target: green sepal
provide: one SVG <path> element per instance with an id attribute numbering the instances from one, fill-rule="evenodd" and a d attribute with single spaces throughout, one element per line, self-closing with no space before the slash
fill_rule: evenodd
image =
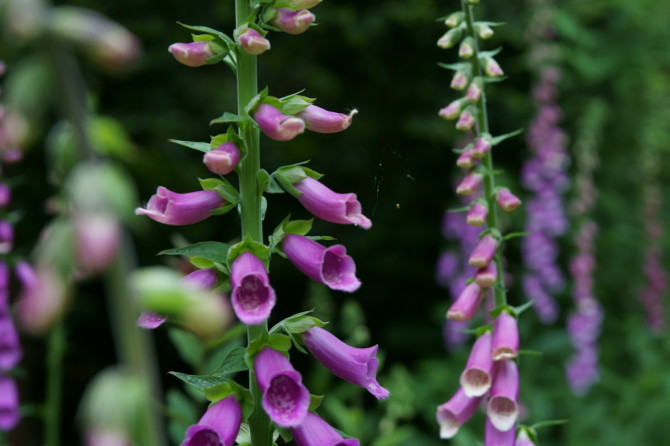
<path id="1" fill-rule="evenodd" d="M 325 398 L 325 395 L 316 395 L 310 394 L 310 401 L 309 408 L 308 410 L 313 412 L 317 410 L 318 409 Z"/>
<path id="2" fill-rule="evenodd" d="M 458 63 L 453 63 L 449 64 L 443 63 L 438 63 L 437 65 L 442 68 L 454 71 L 458 71 L 460 70 L 464 71 L 472 69 L 471 68 L 471 64 L 468 62 L 460 62 Z"/>
<path id="3" fill-rule="evenodd" d="M 470 329 L 457 329 L 459 332 L 467 334 L 473 334 L 477 336 L 478 337 L 493 329 L 493 325 L 484 325 L 479 327 Z"/>
<path id="4" fill-rule="evenodd" d="M 240 123 L 247 122 L 249 119 L 243 116 L 228 112 L 224 112 L 222 115 L 217 118 L 211 120 L 209 124 L 232 123 Z"/>
<path id="5" fill-rule="evenodd" d="M 210 212 L 214 215 L 220 215 L 228 211 L 239 203 L 239 193 L 235 187 L 225 178 L 221 177 L 222 178 L 216 178 L 198 179 L 203 190 L 214 190 L 226 201 L 225 205 Z"/>
<path id="6" fill-rule="evenodd" d="M 534 431 L 538 429 L 542 429 L 542 428 L 565 424 L 569 423 L 571 421 L 567 419 L 559 419 L 555 420 L 548 420 L 535 423 L 528 427 Z"/>
<path id="7" fill-rule="evenodd" d="M 244 360 L 245 363 L 249 369 L 253 369 L 253 365 L 256 355 L 266 346 L 268 346 L 288 357 L 288 352 L 291 347 L 291 340 L 289 336 L 276 333 L 268 334 L 270 333 L 264 333 L 250 341 L 248 346 L 245 351 Z"/>
<path id="8" fill-rule="evenodd" d="M 279 183 L 284 190 L 295 197 L 299 197 L 301 193 L 299 190 L 294 187 L 294 184 L 308 177 L 318 180 L 323 177 L 323 175 L 311 169 L 303 166 L 310 160 L 278 168 L 271 176 L 273 178 Z"/>
<path id="9" fill-rule="evenodd" d="M 268 91 L 269 91 L 268 87 L 263 88 L 257 95 L 252 98 L 245 108 L 245 112 L 248 116 L 252 116 L 252 113 L 255 108 L 262 103 L 267 103 L 266 99 L 268 96 Z M 271 98 L 276 99 L 277 98 Z M 269 104 L 272 105 L 274 104 Z"/>
<path id="10" fill-rule="evenodd" d="M 199 142 L 187 141 L 172 139 L 167 140 L 172 143 L 186 147 L 206 153 L 212 149 L 209 143 Z"/>
<path id="11" fill-rule="evenodd" d="M 157 255 L 182 255 L 190 257 L 197 257 L 219 263 L 226 263 L 228 252 L 230 248 L 227 244 L 221 242 L 211 241 L 205 241 L 178 248 L 174 248 L 161 251 Z"/>
<path id="12" fill-rule="evenodd" d="M 230 267 L 235 259 L 241 254 L 246 251 L 249 251 L 257 257 L 268 267 L 271 254 L 270 248 L 259 242 L 252 240 L 248 234 L 242 241 L 230 247 L 227 256 L 227 265 Z"/>
<path id="13" fill-rule="evenodd" d="M 203 26 L 196 26 L 188 25 L 180 22 L 176 22 L 181 26 L 192 31 L 195 31 L 205 33 L 221 40 L 229 45 L 234 45 L 234 41 L 224 33 L 215 29 Z"/>
<path id="14" fill-rule="evenodd" d="M 529 300 L 529 301 L 519 306 L 511 308 L 512 312 L 513 315 L 518 318 L 522 313 L 533 306 L 535 302 L 534 300 Z"/>
<path id="15" fill-rule="evenodd" d="M 278 433 L 281 437 L 284 442 L 285 443 L 289 443 L 293 441 L 293 437 L 290 429 L 288 428 L 284 428 L 277 426 L 275 426 L 275 433 Z"/>
<path id="16" fill-rule="evenodd" d="M 289 115 L 294 115 L 300 112 L 313 103 L 316 99 L 300 95 L 301 92 L 298 92 L 279 99 L 281 105 L 281 109 L 282 113 Z"/>
<path id="17" fill-rule="evenodd" d="M 313 220 L 298 220 L 290 221 L 290 214 L 274 229 L 273 234 L 268 237 L 268 238 L 271 249 L 283 256 L 283 253 L 280 249 L 276 248 L 281 242 L 287 233 L 306 236 L 312 228 Z"/>
<path id="18" fill-rule="evenodd" d="M 497 307 L 492 310 L 491 310 L 490 314 L 494 317 L 498 317 L 502 312 L 506 312 L 516 317 L 517 316 L 514 307 L 513 307 L 509 305 L 505 304 L 503 305 L 497 306 Z"/>
<path id="19" fill-rule="evenodd" d="M 465 212 L 470 210 L 471 206 L 472 205 L 466 205 L 468 206 L 463 206 L 458 208 L 448 209 L 447 212 L 450 213 L 460 213 Z"/>
<path id="20" fill-rule="evenodd" d="M 314 327 L 321 327 L 326 326 L 327 322 L 322 321 L 315 317 L 309 315 L 314 311 L 310 310 L 304 312 L 298 313 L 288 317 L 274 325 L 270 331 L 273 332 L 281 329 L 288 334 L 299 334 Z"/>
<path id="21" fill-rule="evenodd" d="M 285 193 L 285 192 L 273 177 L 264 169 L 260 169 L 256 175 L 258 185 L 260 190 L 264 192 L 276 194 L 279 193 Z"/>
<path id="22" fill-rule="evenodd" d="M 496 240 L 500 241 L 502 239 L 502 235 L 499 229 L 493 227 L 489 227 L 480 233 L 478 237 L 481 239 L 486 235 L 491 234 Z"/>
<path id="23" fill-rule="evenodd" d="M 515 238 L 524 237 L 530 234 L 530 232 L 515 232 L 507 234 L 501 238 L 503 239 L 501 240 L 506 241 Z"/>
<path id="24" fill-rule="evenodd" d="M 480 51 L 479 54 L 479 58 L 480 60 L 484 60 L 488 58 L 491 58 L 497 55 L 502 51 L 502 47 L 500 47 L 493 50 L 487 51 Z"/>
<path id="25" fill-rule="evenodd" d="M 499 144 L 503 141 L 507 139 L 511 138 L 520 134 L 523 132 L 523 129 L 519 129 L 514 131 L 501 135 L 491 138 L 491 145 L 494 146 Z"/>

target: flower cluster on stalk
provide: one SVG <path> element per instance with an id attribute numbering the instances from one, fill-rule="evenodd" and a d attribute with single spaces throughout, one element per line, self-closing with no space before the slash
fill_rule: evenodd
<path id="1" fill-rule="evenodd" d="M 188 296 L 195 292 L 215 293 L 219 306 L 231 306 L 238 320 L 250 327 L 260 327 L 246 349 L 243 368 L 248 369 L 253 380 L 248 390 L 230 379 L 225 380 L 229 391 L 219 394 L 199 422 L 188 429 L 183 445 L 199 446 L 207 444 L 232 446 L 242 423 L 249 422 L 252 438 L 256 427 L 242 408 L 253 405 L 253 411 L 264 411 L 287 441 L 292 437 L 299 446 L 358 445 L 358 440 L 344 437 L 314 412 L 316 404 L 290 360 L 289 352 L 292 347 L 311 354 L 335 375 L 367 390 L 378 399 L 386 399 L 390 393 L 377 382 L 377 347 L 353 348 L 322 328 L 325 323 L 305 312 L 283 319 L 268 331 L 267 323 L 280 296 L 274 289 L 268 272 L 272 254 L 278 254 L 287 259 L 307 277 L 334 290 L 354 292 L 361 286 L 354 261 L 343 245 L 322 243 L 332 238 L 309 236 L 312 220 L 291 220 L 289 216 L 276 227 L 265 243 L 248 229 L 249 207 L 263 208 L 255 223 L 260 229 L 267 205 L 266 194 L 289 193 L 311 215 L 324 221 L 369 229 L 373 223 L 363 213 L 355 193 L 336 193 L 320 180 L 323 176 L 302 163 L 279 167 L 272 173 L 250 164 L 260 157 L 253 135 L 258 131 L 274 141 L 289 142 L 305 132 L 335 133 L 347 130 L 357 110 L 347 114 L 329 111 L 314 104 L 314 99 L 297 94 L 281 97 L 270 96 L 267 87 L 233 113 L 226 112 L 211 123 L 229 125 L 226 132 L 213 137 L 209 143 L 172 141 L 204 153 L 203 162 L 209 171 L 220 176 L 200 180 L 202 190 L 180 193 L 161 187 L 145 206 L 135 212 L 167 225 L 190 225 L 238 207 L 243 225 L 242 235 L 237 243 L 202 242 L 169 252 L 198 258 L 199 270 L 174 283 L 177 288 L 189 287 L 185 293 L 178 293 L 172 302 L 149 293 L 140 293 L 144 312 L 137 323 L 146 328 L 156 328 L 168 319 L 181 323 L 188 319 L 183 312 L 198 300 Z M 321 0 L 297 0 L 292 2 L 252 1 L 250 17 L 238 22 L 232 38 L 212 28 L 183 25 L 196 33 L 193 42 L 172 44 L 169 50 L 180 63 L 193 67 L 224 61 L 238 76 L 238 95 L 242 94 L 240 84 L 249 73 L 242 71 L 243 61 L 272 49 L 267 34 L 271 31 L 300 34 L 308 30 L 316 18 L 310 10 Z M 221 335 L 222 325 L 207 336 Z M 234 173 L 238 180 L 239 188 L 230 180 Z M 256 388 L 263 397 L 254 399 Z"/>

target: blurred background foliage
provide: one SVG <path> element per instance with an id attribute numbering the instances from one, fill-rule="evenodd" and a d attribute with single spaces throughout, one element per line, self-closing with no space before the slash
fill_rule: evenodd
<path id="1" fill-rule="evenodd" d="M 279 257 L 273 264 L 272 281 L 280 299 L 273 316 L 278 319 L 311 306 L 318 316 L 333 322 L 334 331 L 356 345 L 379 343 L 385 357 L 379 381 L 393 392 L 390 400 L 378 405 L 354 388 L 328 376 L 322 367 L 301 358 L 297 361 L 313 393 L 328 393 L 322 410 L 340 429 L 373 446 L 440 444 L 434 409 L 454 393 L 468 350 L 448 353 L 442 341 L 442 322 L 450 300 L 434 279 L 435 261 L 446 246 L 439 225 L 445 208 L 458 206 L 452 186 L 458 174 L 451 149 L 459 136 L 451 124 L 437 118 L 437 111 L 456 97 L 448 86 L 451 74 L 437 67 L 437 62 L 453 62 L 456 52 L 437 49 L 435 43 L 445 26 L 434 19 L 458 9 L 457 1 L 325 1 L 314 11 L 320 24 L 301 37 L 271 33 L 272 50 L 260 58 L 260 86 L 270 85 L 270 93 L 279 97 L 302 89 L 328 110 L 360 109 L 350 130 L 338 135 L 306 134 L 287 144 L 263 139 L 263 164 L 267 170 L 307 159 L 335 191 L 355 191 L 375 226 L 368 232 L 316 222 L 314 233 L 334 235 L 355 257 L 364 286 L 353 297 L 315 287 Z M 595 178 L 598 194 L 593 217 L 601 228 L 597 241 L 596 293 L 606 312 L 600 344 L 601 380 L 584 396 L 574 396 L 565 382 L 564 365 L 572 353 L 564 322 L 573 305 L 568 289 L 559 297 L 561 316 L 553 326 L 541 326 L 530 311 L 522 319 L 522 348 L 541 351 L 544 355 L 521 357 L 522 397 L 528 424 L 547 419 L 570 419 L 568 424 L 540 431 L 543 445 L 665 445 L 670 431 L 665 421 L 670 407 L 670 343 L 665 333 L 658 337 L 648 330 L 636 294 L 643 285 L 643 226 L 640 219 L 643 177 L 641 154 L 650 143 L 657 147 L 658 183 L 667 191 L 670 102 L 669 2 L 645 0 L 556 1 L 555 20 L 562 72 L 559 101 L 565 113 L 561 124 L 573 143 L 590 99 L 600 98 L 609 110 L 599 150 L 600 166 Z M 177 64 L 167 52 L 169 43 L 189 40 L 189 33 L 175 22 L 232 30 L 232 1 L 71 0 L 53 2 L 91 8 L 124 25 L 141 39 L 144 54 L 130 70 L 109 73 L 81 58 L 91 106 L 101 116 L 92 125 L 97 147 L 124 166 L 136 183 L 138 200 L 147 200 L 159 184 L 181 193 L 199 188 L 196 178 L 208 175 L 198 153 L 169 143 L 168 138 L 201 141 L 225 129 L 208 127 L 209 120 L 235 108 L 234 78 L 223 65 L 193 69 Z M 28 254 L 47 219 L 46 204 L 57 188 L 57 172 L 68 162 L 57 142 L 68 138 L 67 129 L 51 130 L 54 110 L 44 104 L 58 100 L 54 77 L 44 60 L 49 50 L 45 41 L 36 52 L 5 37 L 0 43 L 0 56 L 8 65 L 4 100 L 22 105 L 32 128 L 24 162 L 6 171 L 20 179 L 14 203 L 24 203 L 16 244 L 18 252 Z M 531 6 L 523 1 L 496 2 L 482 0 L 481 11 L 485 19 L 504 22 L 486 48 L 504 47 L 498 59 L 509 78 L 488 88 L 492 130 L 495 135 L 526 127 L 533 115 L 527 41 L 525 37 Z M 100 369 L 115 359 L 97 282 L 83 282 L 69 316 L 65 382 L 66 445 L 78 443 L 74 417 L 83 386 Z M 239 231 L 235 215 L 229 215 L 179 229 L 132 217 L 139 265 L 173 263 L 155 253 L 172 245 L 177 234 L 189 241 L 230 240 Z M 27 338 L 22 393 L 29 402 L 41 400 L 40 370 L 45 347 L 40 340 Z M 529 153 L 521 136 L 497 146 L 495 158 L 514 190 L 521 191 L 517 173 Z M 268 232 L 290 212 L 295 218 L 308 218 L 298 204 L 288 196 L 272 196 L 265 227 Z M 161 371 L 189 371 L 163 329 L 155 333 Z M 458 446 L 481 443 L 484 419 L 480 413 L 450 442 Z M 507 247 L 510 272 L 519 277 L 518 241 Z M 187 419 L 197 415 L 173 389 L 169 398 Z M 564 268 L 573 248 L 570 233 L 563 238 L 561 258 Z M 513 304 L 525 302 L 517 280 L 510 293 Z M 512 231 L 523 227 L 523 215 L 519 212 L 508 225 Z M 178 387 L 176 379 L 163 374 L 164 387 Z M 18 431 L 34 425 L 29 416 Z M 662 209 L 661 221 L 668 221 L 668 207 Z"/>

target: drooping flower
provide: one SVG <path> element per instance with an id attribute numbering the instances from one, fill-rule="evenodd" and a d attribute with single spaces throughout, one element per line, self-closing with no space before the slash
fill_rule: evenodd
<path id="1" fill-rule="evenodd" d="M 453 101 L 445 107 L 439 110 L 439 117 L 450 120 L 455 119 L 460 115 L 462 108 L 462 100 L 458 99 Z"/>
<path id="2" fill-rule="evenodd" d="M 466 131 L 472 129 L 476 122 L 475 117 L 472 110 L 468 108 L 463 111 L 460 115 L 456 125 L 457 130 Z"/>
<path id="3" fill-rule="evenodd" d="M 20 419 L 19 400 L 17 385 L 13 378 L 6 376 L 0 374 L 0 430 L 4 431 L 8 431 L 14 428 Z"/>
<path id="4" fill-rule="evenodd" d="M 262 407 L 273 422 L 282 427 L 297 427 L 304 421 L 307 414 L 310 401 L 309 393 L 302 383 L 302 379 L 300 373 L 296 371 L 288 359 L 281 353 L 269 347 L 265 347 L 255 358 L 254 367 L 257 383 L 263 394 L 262 401 Z"/>
<path id="5" fill-rule="evenodd" d="M 227 175 L 235 169 L 240 160 L 240 150 L 233 142 L 226 142 L 207 152 L 203 157 L 203 162 L 211 172 L 221 175 Z"/>
<path id="6" fill-rule="evenodd" d="M 240 405 L 234 395 L 230 395 L 225 398 L 211 405 L 195 426 L 190 426 L 186 432 L 186 437 L 180 446 L 234 446 L 236 437 L 239 431 L 242 417 L 242 413 Z"/>
<path id="7" fill-rule="evenodd" d="M 327 331 L 319 327 L 314 327 L 302 333 L 302 338 L 309 350 L 321 364 L 338 377 L 366 389 L 380 401 L 389 397 L 389 391 L 378 384 L 376 376 L 379 363 L 376 357 L 378 346 L 374 346 L 367 348 L 356 348 L 348 345 Z"/>
<path id="8" fill-rule="evenodd" d="M 515 446 L 516 429 L 511 429 L 504 431 L 499 430 L 495 426 L 488 417 L 486 421 L 485 434 L 485 446 Z"/>
<path id="9" fill-rule="evenodd" d="M 115 217 L 110 215 L 87 213 L 78 214 L 74 217 L 75 245 L 75 252 L 78 266 L 82 269 L 88 272 L 98 272 L 104 270 L 115 258 L 119 247 L 121 236 L 121 228 L 119 223 Z"/>
<path id="10" fill-rule="evenodd" d="M 6 371 L 16 367 L 22 356 L 22 349 L 19 341 L 19 337 L 13 322 L 9 315 L 5 313 L 5 315 L 0 316 L 0 371 Z"/>
<path id="11" fill-rule="evenodd" d="M 320 417 L 314 413 L 308 412 L 303 422 L 299 425 L 291 429 L 294 440 L 298 446 L 359 446 L 360 442 L 354 438 L 344 439 L 336 430 Z"/>
<path id="12" fill-rule="evenodd" d="M 213 190 L 204 190 L 187 193 L 179 193 L 173 192 L 162 186 L 157 188 L 157 193 L 150 198 L 146 208 L 137 208 L 134 214 L 141 215 L 145 215 L 154 220 L 167 225 L 187 225 L 196 223 L 204 220 L 211 216 L 211 212 L 224 204 L 224 200 L 218 193 Z"/>
<path id="13" fill-rule="evenodd" d="M 478 397 L 484 395 L 491 388 L 493 369 L 493 360 L 491 354 L 491 348 L 492 336 L 490 332 L 486 332 L 478 338 L 473 346 L 464 370 L 460 377 L 460 384 L 465 394 L 469 397 Z"/>
<path id="14" fill-rule="evenodd" d="M 470 172 L 462 180 L 457 187 L 456 192 L 459 195 L 470 195 L 475 193 L 481 183 L 483 176 L 476 172 Z"/>
<path id="15" fill-rule="evenodd" d="M 486 220 L 488 213 L 488 208 L 485 202 L 475 201 L 472 205 L 468 212 L 466 216 L 466 220 L 467 224 L 474 226 L 480 226 L 484 224 Z"/>
<path id="16" fill-rule="evenodd" d="M 275 290 L 270 285 L 268 274 L 262 261 L 252 253 L 247 251 L 241 254 L 234 260 L 231 268 L 232 304 L 237 317 L 244 323 L 248 325 L 257 325 L 267 320 L 276 302 Z"/>
<path id="17" fill-rule="evenodd" d="M 447 319 L 455 321 L 466 321 L 472 318 L 479 307 L 481 301 L 484 294 L 480 286 L 475 281 L 465 287 L 454 303 L 450 307 L 447 313 Z"/>
<path id="18" fill-rule="evenodd" d="M 329 111 L 314 105 L 309 105 L 296 115 L 305 122 L 308 130 L 320 133 L 335 133 L 340 132 L 348 128 L 351 124 L 354 115 L 358 113 L 357 109 L 352 110 L 348 115 L 341 113 Z"/>
<path id="19" fill-rule="evenodd" d="M 308 177 L 294 184 L 294 186 L 300 193 L 298 199 L 303 206 L 311 213 L 315 216 L 325 221 L 342 224 L 353 224 L 361 227 L 368 230 L 372 224 L 370 220 L 361 213 L 361 205 L 357 198 L 356 194 L 350 193 L 343 194 L 334 192 L 320 182 L 312 178 Z"/>
<path id="20" fill-rule="evenodd" d="M 17 319 L 24 330 L 36 335 L 45 334 L 63 314 L 67 305 L 68 295 L 64 281 L 51 267 L 42 264 L 35 270 L 26 262 L 21 261 L 16 266 L 16 273 L 22 286 L 18 299 L 17 310 Z"/>
<path id="21" fill-rule="evenodd" d="M 305 123 L 302 119 L 281 113 L 277 108 L 268 104 L 261 104 L 256 109 L 253 115 L 254 119 L 257 123 L 265 135 L 274 140 L 279 141 L 288 141 L 293 139 L 300 134 L 304 133 Z"/>
<path id="22" fill-rule="evenodd" d="M 285 8 L 277 8 L 275 17 L 269 22 L 287 34 L 300 34 L 306 31 L 315 20 L 315 16 L 307 10 L 301 10 L 295 11 Z"/>
<path id="23" fill-rule="evenodd" d="M 498 271 L 496 262 L 490 262 L 487 266 L 478 270 L 474 278 L 475 282 L 482 288 L 488 288 L 492 286 L 497 282 L 498 278 Z"/>
<path id="24" fill-rule="evenodd" d="M 502 188 L 497 191 L 496 197 L 496 201 L 499 206 L 506 212 L 510 212 L 518 208 L 521 204 L 521 200 L 517 196 L 513 194 L 506 188 Z"/>
<path id="25" fill-rule="evenodd" d="M 11 251 L 13 246 L 14 236 L 14 229 L 12 225 L 9 221 L 5 220 L 0 220 L 0 254 L 5 254 Z"/>
<path id="26" fill-rule="evenodd" d="M 507 360 L 517 357 L 519 346 L 519 336 L 516 318 L 504 310 L 495 320 L 493 332 L 492 351 L 492 356 L 494 360 Z"/>
<path id="27" fill-rule="evenodd" d="M 487 412 L 488 418 L 495 428 L 500 431 L 505 431 L 512 430 L 516 422 L 519 410 L 518 407 L 519 377 L 517 365 L 513 360 L 501 360 L 495 362 L 495 375 L 491 389 L 490 399 L 487 405 Z"/>
<path id="28" fill-rule="evenodd" d="M 237 40 L 241 48 L 247 53 L 253 55 L 259 55 L 265 52 L 271 48 L 270 41 L 253 28 L 248 28 L 237 36 Z"/>
<path id="29" fill-rule="evenodd" d="M 190 67 L 199 67 L 207 64 L 207 60 L 215 55 L 210 43 L 206 41 L 196 41 L 198 42 L 182 43 L 175 43 L 169 46 L 168 50 L 175 58 L 179 62 Z"/>
<path id="30" fill-rule="evenodd" d="M 481 238 L 478 244 L 470 255 L 469 262 L 470 265 L 481 268 L 487 266 L 492 261 L 498 246 L 498 242 L 490 233 Z"/>
<path id="31" fill-rule="evenodd" d="M 474 414 L 483 397 L 468 397 L 465 393 L 462 388 L 459 388 L 452 398 L 438 407 L 436 415 L 437 421 L 440 426 L 440 439 L 449 439 L 455 436 L 461 426 L 467 422 Z"/>
<path id="32" fill-rule="evenodd" d="M 356 267 L 352 258 L 346 254 L 346 248 L 342 245 L 335 245 L 326 247 L 304 236 L 293 234 L 286 234 L 283 240 L 282 247 L 284 252 L 288 258 L 297 268 L 311 279 L 326 285 L 331 289 L 349 292 L 354 292 L 360 287 L 361 283 L 355 275 Z"/>

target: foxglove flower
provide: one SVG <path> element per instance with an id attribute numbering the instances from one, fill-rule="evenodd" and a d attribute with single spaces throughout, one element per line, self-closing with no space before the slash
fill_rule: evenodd
<path id="1" fill-rule="evenodd" d="M 507 360 L 517 357 L 519 346 L 519 336 L 516 318 L 504 310 L 495 320 L 493 332 L 492 351 L 492 356 L 494 360 Z"/>
<path id="2" fill-rule="evenodd" d="M 215 190 L 204 190 L 187 193 L 179 193 L 173 192 L 164 187 L 158 187 L 157 193 L 150 198 L 146 208 L 137 208 L 134 214 L 141 215 L 145 215 L 154 220 L 167 225 L 187 225 L 196 223 L 204 220 L 211 216 L 211 212 L 224 204 L 224 201 Z"/>
<path id="3" fill-rule="evenodd" d="M 455 100 L 445 107 L 439 110 L 439 117 L 450 120 L 456 119 L 461 113 L 462 101 L 460 100 Z"/>
<path id="4" fill-rule="evenodd" d="M 298 426 L 291 429 L 294 440 L 297 446 L 360 446 L 359 440 L 353 438 L 345 439 L 330 425 L 316 414 L 308 412 L 303 422 Z"/>
<path id="5" fill-rule="evenodd" d="M 486 332 L 478 338 L 473 346 L 464 370 L 460 377 L 460 384 L 465 394 L 469 397 L 478 397 L 483 395 L 490 389 L 492 381 L 493 361 L 491 354 L 492 336 L 490 332 Z"/>
<path id="6" fill-rule="evenodd" d="M 515 446 L 515 441 L 516 429 L 510 429 L 505 431 L 501 431 L 496 428 L 489 418 L 487 418 L 485 430 L 485 446 Z"/>
<path id="7" fill-rule="evenodd" d="M 296 115 L 305 122 L 308 130 L 320 133 L 335 133 L 340 132 L 348 128 L 351 124 L 354 115 L 358 113 L 357 109 L 352 110 L 348 115 L 340 113 L 329 111 L 314 105 L 309 105 Z"/>
<path id="8" fill-rule="evenodd" d="M 474 172 L 470 172 L 462 180 L 457 187 L 456 192 L 459 195 L 470 195 L 476 192 L 483 178 L 481 174 Z"/>
<path id="9" fill-rule="evenodd" d="M 469 85 L 465 97 L 469 102 L 477 102 L 480 100 L 482 93 L 482 87 L 481 82 L 482 84 L 481 78 L 475 78 Z"/>
<path id="10" fill-rule="evenodd" d="M 471 37 L 467 37 L 462 41 L 460 46 L 459 49 L 459 57 L 464 58 L 470 58 L 473 56 L 474 52 L 473 44 L 473 40 Z"/>
<path id="11" fill-rule="evenodd" d="M 437 40 L 437 46 L 443 49 L 447 49 L 453 47 L 459 40 L 463 31 L 457 27 L 456 29 L 452 29 L 448 31 L 442 36 Z"/>
<path id="12" fill-rule="evenodd" d="M 190 426 L 186 432 L 186 437 L 180 446 L 234 446 L 236 437 L 239 431 L 242 417 L 242 413 L 240 405 L 233 394 L 211 405 L 195 426 Z"/>
<path id="13" fill-rule="evenodd" d="M 168 317 L 152 312 L 142 312 L 138 318 L 136 323 L 140 328 L 149 329 L 155 329 L 162 325 L 163 323 L 167 321 Z"/>
<path id="14" fill-rule="evenodd" d="M 299 118 L 283 114 L 276 108 L 268 104 L 261 104 L 256 109 L 254 113 L 254 119 L 266 136 L 277 141 L 288 141 L 303 133 L 305 128 L 305 122 Z"/>
<path id="15" fill-rule="evenodd" d="M 342 224 L 354 224 L 368 230 L 372 224 L 370 220 L 361 213 L 361 205 L 357 198 L 356 194 L 350 193 L 344 194 L 336 193 L 315 179 L 308 177 L 293 185 L 301 193 L 298 197 L 299 202 L 311 213 L 315 216 L 325 221 Z"/>
<path id="16" fill-rule="evenodd" d="M 503 76 L 504 72 L 503 71 L 495 59 L 491 58 L 487 58 L 485 63 L 484 70 L 487 75 L 491 77 L 498 77 Z"/>
<path id="17" fill-rule="evenodd" d="M 487 412 L 488 418 L 495 428 L 500 431 L 505 431 L 512 430 L 516 422 L 519 410 L 518 409 L 519 376 L 516 363 L 512 360 L 501 360 L 496 362 L 495 373 L 489 401 L 487 405 Z"/>
<path id="18" fill-rule="evenodd" d="M 498 278 L 498 273 L 497 266 L 496 262 L 492 261 L 485 267 L 478 270 L 475 276 L 474 280 L 480 287 L 484 288 L 488 288 L 492 286 L 497 282 Z"/>
<path id="19" fill-rule="evenodd" d="M 378 384 L 376 376 L 379 363 L 376 357 L 378 346 L 366 348 L 356 348 L 348 345 L 327 331 L 319 327 L 314 327 L 302 333 L 302 338 L 309 350 L 321 364 L 335 375 L 344 380 L 364 388 L 379 400 L 388 399 L 389 391 Z"/>
<path id="20" fill-rule="evenodd" d="M 464 71 L 457 71 L 454 75 L 451 82 L 450 87 L 455 90 L 460 91 L 466 88 L 468 84 L 468 80 L 467 76 Z"/>
<path id="21" fill-rule="evenodd" d="M 466 109 L 461 113 L 455 127 L 459 130 L 466 131 L 471 129 L 475 124 L 475 118 L 472 111 L 470 109 Z"/>
<path id="22" fill-rule="evenodd" d="M 4 261 L 0 261 L 0 317 L 8 315 L 9 311 L 9 266 Z"/>
<path id="23" fill-rule="evenodd" d="M 221 175 L 227 175 L 235 169 L 240 160 L 240 151 L 234 143 L 230 142 L 226 142 L 204 154 L 203 161 L 207 168 L 213 173 Z"/>
<path id="24" fill-rule="evenodd" d="M 459 167 L 465 169 L 469 169 L 475 165 L 476 161 L 472 155 L 471 149 L 466 147 L 462 152 L 457 159 L 456 164 Z"/>
<path id="25" fill-rule="evenodd" d="M 94 214 L 79 214 L 74 217 L 75 247 L 75 252 L 78 266 L 88 272 L 98 272 L 104 270 L 115 258 L 120 244 L 121 236 L 121 228 L 119 223 L 116 218 L 110 215 Z"/>
<path id="26" fill-rule="evenodd" d="M 491 27 L 487 24 L 479 22 L 480 23 L 476 23 L 476 27 L 478 35 L 480 38 L 485 40 L 490 38 L 492 37 L 494 33 Z"/>
<path id="27" fill-rule="evenodd" d="M 492 235 L 488 234 L 482 237 L 470 256 L 469 261 L 470 265 L 481 268 L 487 266 L 492 261 L 498 246 L 498 242 Z"/>
<path id="28" fill-rule="evenodd" d="M 4 208 L 10 203 L 11 197 L 11 190 L 8 184 L 6 183 L 0 183 L 0 208 Z"/>
<path id="29" fill-rule="evenodd" d="M 309 393 L 302 383 L 301 374 L 295 370 L 289 360 L 281 353 L 266 346 L 255 358 L 254 367 L 257 383 L 263 394 L 262 401 L 262 407 L 273 422 L 282 427 L 297 427 L 304 421 L 307 414 L 310 401 Z"/>
<path id="30" fill-rule="evenodd" d="M 289 34 L 300 34 L 306 31 L 315 20 L 315 16 L 307 10 L 294 11 L 286 8 L 277 8 L 275 17 L 269 22 L 273 25 L 280 29 L 280 30 Z"/>
<path id="31" fill-rule="evenodd" d="M 250 252 L 243 252 L 233 262 L 231 269 L 232 303 L 235 312 L 240 321 L 248 325 L 257 325 L 267 320 L 276 302 L 275 290 L 270 285 L 268 274 L 262 261 Z"/>
<path id="32" fill-rule="evenodd" d="M 484 224 L 486 220 L 488 214 L 488 210 L 487 206 L 485 202 L 475 201 L 467 212 L 466 219 L 467 224 L 474 226 L 480 226 Z"/>
<path id="33" fill-rule="evenodd" d="M 461 387 L 457 392 L 453 395 L 451 399 L 438 407 L 436 417 L 440 427 L 440 439 L 449 439 L 455 436 L 461 426 L 467 422 L 475 413 L 482 399 L 481 397 L 468 397 Z"/>
<path id="34" fill-rule="evenodd" d="M 40 266 L 36 271 L 26 262 L 19 262 L 16 266 L 16 273 L 21 284 L 22 288 L 18 298 L 17 315 L 18 320 L 23 328 L 32 334 L 39 335 L 46 333 L 63 314 L 67 305 L 68 295 L 63 281 L 54 270 L 47 266 Z"/>
<path id="35" fill-rule="evenodd" d="M 492 142 L 490 136 L 481 136 L 477 138 L 472 148 L 472 156 L 475 158 L 482 158 L 490 151 Z"/>
<path id="36" fill-rule="evenodd" d="M 483 293 L 480 286 L 475 281 L 465 287 L 456 300 L 449 309 L 447 313 L 447 319 L 455 321 L 466 321 L 472 318 L 478 309 L 483 296 Z"/>
<path id="37" fill-rule="evenodd" d="M 247 53 L 253 55 L 259 55 L 265 52 L 271 48 L 270 41 L 253 28 L 248 28 L 236 37 L 241 48 Z"/>
<path id="38" fill-rule="evenodd" d="M 185 43 L 176 43 L 169 46 L 168 50 L 175 58 L 179 62 L 190 67 L 199 67 L 207 64 L 207 60 L 216 55 L 211 46 L 209 41 L 198 41 L 197 42 Z"/>
<path id="39" fill-rule="evenodd" d="M 16 383 L 11 377 L 0 375 L 0 430 L 4 431 L 8 431 L 14 428 L 20 419 L 19 400 L 18 391 Z"/>
<path id="40" fill-rule="evenodd" d="M 19 337 L 11 318 L 7 314 L 0 317 L 0 371 L 5 371 L 14 368 L 18 363 L 22 355 L 22 351 L 19 341 Z"/>
<path id="41" fill-rule="evenodd" d="M 346 248 L 342 245 L 335 245 L 326 247 L 306 237 L 294 234 L 286 234 L 282 244 L 283 250 L 290 261 L 302 272 L 311 279 L 326 285 L 331 289 L 349 292 L 354 292 L 360 287 L 361 283 L 355 275 L 356 267 L 352 258 L 346 254 Z"/>
<path id="42" fill-rule="evenodd" d="M 497 191 L 496 197 L 496 202 L 504 211 L 509 212 L 513 211 L 521 205 L 521 200 L 507 189 L 506 188 L 502 188 Z"/>
<path id="43" fill-rule="evenodd" d="M 9 221 L 5 220 L 0 220 L 0 254 L 5 254 L 11 251 L 13 246 L 14 236 L 14 229 L 12 225 Z"/>

